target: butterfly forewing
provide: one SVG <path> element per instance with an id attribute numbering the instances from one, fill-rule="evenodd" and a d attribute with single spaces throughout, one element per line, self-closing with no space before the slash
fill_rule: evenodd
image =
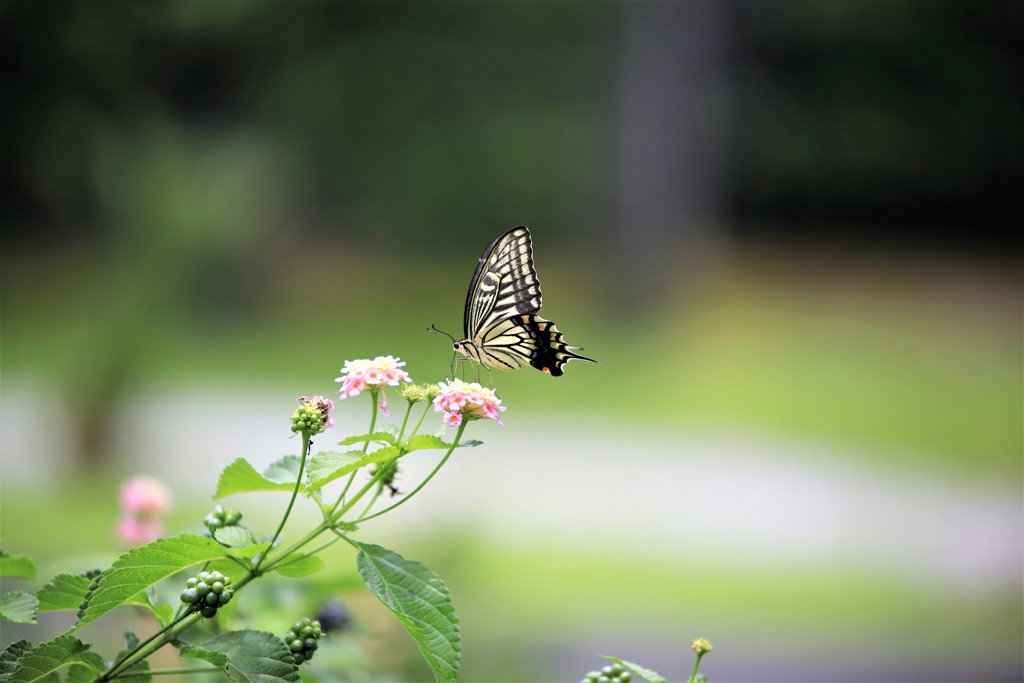
<path id="1" fill-rule="evenodd" d="M 542 294 L 533 261 L 532 240 L 528 229 L 523 225 L 510 230 L 499 236 L 488 246 L 480 260 L 471 282 L 467 297 L 464 321 L 464 331 L 467 339 L 475 339 L 482 331 L 501 321 L 516 315 L 535 313 L 539 312 L 542 302 Z"/>

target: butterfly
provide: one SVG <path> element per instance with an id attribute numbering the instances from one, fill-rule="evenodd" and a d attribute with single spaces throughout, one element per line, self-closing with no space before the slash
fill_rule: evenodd
<path id="1" fill-rule="evenodd" d="M 488 245 L 478 263 L 467 293 L 464 317 L 464 339 L 453 343 L 454 350 L 466 358 L 486 367 L 506 371 L 515 370 L 525 363 L 554 376 L 562 376 L 564 364 L 574 359 L 596 362 L 592 359 L 573 352 L 582 348 L 567 345 L 554 323 L 539 316 L 542 300 L 540 284 L 534 265 L 531 234 L 526 226 L 518 226 L 499 235 Z"/>

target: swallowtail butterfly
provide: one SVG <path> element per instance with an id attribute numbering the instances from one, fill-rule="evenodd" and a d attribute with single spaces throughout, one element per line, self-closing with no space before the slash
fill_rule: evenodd
<path id="1" fill-rule="evenodd" d="M 464 340 L 453 343 L 453 348 L 467 358 L 486 367 L 507 371 L 518 369 L 523 363 L 555 376 L 563 375 L 563 365 L 574 359 L 597 362 L 573 351 L 581 348 L 567 345 L 554 323 L 538 316 L 542 303 L 542 294 L 533 259 L 531 234 L 526 226 L 519 226 L 502 233 L 489 244 L 479 261 L 468 290 L 464 318 Z"/>

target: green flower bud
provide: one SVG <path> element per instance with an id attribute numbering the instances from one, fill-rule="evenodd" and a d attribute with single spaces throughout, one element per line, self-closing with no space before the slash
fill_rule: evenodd
<path id="1" fill-rule="evenodd" d="M 712 645 L 706 638 L 698 638 L 691 641 L 691 648 L 699 655 L 704 655 L 714 650 Z"/>

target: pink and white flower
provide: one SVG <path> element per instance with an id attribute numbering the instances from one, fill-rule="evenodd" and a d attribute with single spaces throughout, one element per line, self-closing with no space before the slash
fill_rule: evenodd
<path id="1" fill-rule="evenodd" d="M 154 478 L 143 476 L 137 476 L 125 482 L 121 488 L 119 497 L 120 505 L 125 513 L 138 517 L 151 517 L 164 515 L 170 512 L 172 504 L 171 493 L 165 484 Z"/>
<path id="2" fill-rule="evenodd" d="M 163 525 L 160 520 L 151 518 L 142 518 L 126 513 L 117 521 L 117 529 L 120 537 L 127 545 L 142 545 L 156 540 L 163 535 Z"/>
<path id="3" fill-rule="evenodd" d="M 160 537 L 163 533 L 163 524 L 160 518 L 170 512 L 172 505 L 171 492 L 164 483 L 154 478 L 143 476 L 137 476 L 123 483 L 120 491 L 119 500 L 123 513 L 117 524 L 117 531 L 122 540 L 129 545 L 137 545 L 150 542 Z"/>
<path id="4" fill-rule="evenodd" d="M 357 395 L 363 391 L 368 390 L 375 393 L 385 386 L 398 386 L 400 382 L 411 382 L 411 378 L 407 372 L 401 369 L 405 364 L 400 359 L 390 356 L 379 356 L 374 359 L 359 359 L 351 361 L 346 360 L 341 371 L 342 375 L 334 380 L 342 384 L 340 392 L 342 399 Z"/>
<path id="5" fill-rule="evenodd" d="M 472 420 L 481 419 L 493 419 L 504 426 L 499 414 L 506 410 L 493 389 L 486 388 L 478 383 L 467 383 L 457 378 L 448 383 L 442 382 L 439 386 L 440 393 L 433 401 L 435 412 L 444 412 L 443 420 L 448 426 L 455 427 L 460 426 L 464 419 Z"/>

